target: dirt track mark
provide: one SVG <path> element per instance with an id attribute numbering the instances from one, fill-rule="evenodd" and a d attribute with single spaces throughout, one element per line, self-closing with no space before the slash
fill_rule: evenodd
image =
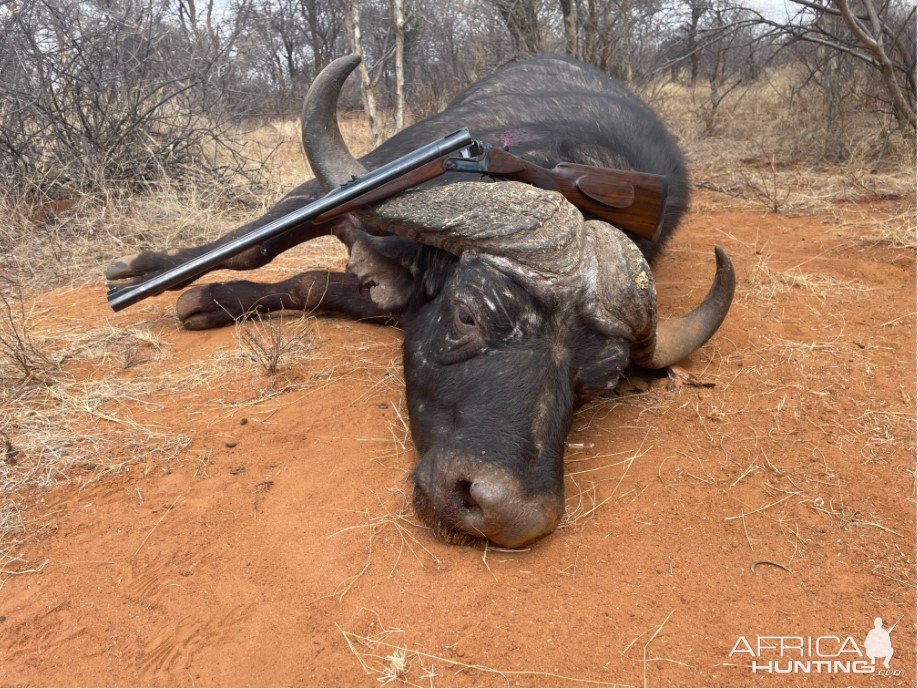
<path id="1" fill-rule="evenodd" d="M 250 616 L 255 606 L 251 604 L 241 604 L 233 607 L 223 615 L 207 618 L 203 620 L 188 615 L 173 623 L 168 623 L 150 639 L 143 651 L 138 654 L 137 667 L 142 683 L 151 683 L 157 678 L 179 680 L 174 674 L 177 670 L 190 668 L 197 653 L 205 646 L 214 646 L 230 639 L 234 628 Z"/>
<path id="2" fill-rule="evenodd" d="M 21 655 L 24 659 L 33 658 L 40 658 L 49 651 L 84 633 L 85 627 L 81 625 L 66 624 L 61 615 L 61 611 L 68 607 L 71 603 L 70 599 L 65 599 L 51 609 L 33 616 L 10 629 L 5 633 L 0 635 L 0 647 L 6 647 L 12 655 Z"/>

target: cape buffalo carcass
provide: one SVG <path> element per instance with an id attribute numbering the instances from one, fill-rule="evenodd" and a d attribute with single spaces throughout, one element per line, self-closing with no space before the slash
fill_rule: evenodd
<path id="1" fill-rule="evenodd" d="M 665 368 L 692 353 L 714 334 L 730 308 L 735 280 L 729 259 L 716 247 L 717 272 L 707 298 L 687 316 L 658 323 L 655 287 L 648 264 L 675 228 L 686 207 L 688 191 L 683 158 L 673 138 L 653 112 L 616 80 L 584 63 L 558 57 L 541 57 L 509 63 L 470 87 L 440 113 L 403 130 L 359 161 L 347 151 L 336 121 L 339 90 L 360 59 L 351 55 L 334 61 L 316 78 L 305 100 L 302 120 L 304 149 L 317 178 L 298 187 L 262 217 L 208 246 L 159 253 L 147 251 L 113 262 L 105 277 L 119 285 L 137 282 L 321 196 L 324 191 L 461 127 L 468 127 L 476 137 L 509 148 L 512 153 L 549 168 L 562 161 L 641 171 L 667 176 L 669 192 L 660 241 L 634 241 L 609 224 L 585 217 L 559 194 L 512 182 L 469 181 L 452 173 L 363 211 L 324 225 L 306 225 L 229 261 L 221 267 L 242 270 L 259 267 L 292 245 L 333 232 L 351 251 L 347 273 L 311 271 L 273 285 L 239 281 L 195 287 L 179 297 L 176 310 L 186 329 L 202 329 L 223 325 L 244 314 L 289 309 L 316 309 L 360 318 L 398 321 L 404 329 L 404 369 L 411 430 L 419 458 L 413 474 L 415 511 L 440 537 L 455 543 L 485 539 L 505 547 L 521 547 L 553 531 L 564 512 L 563 449 L 575 407 L 592 393 L 614 386 L 629 362 L 653 369 Z"/>

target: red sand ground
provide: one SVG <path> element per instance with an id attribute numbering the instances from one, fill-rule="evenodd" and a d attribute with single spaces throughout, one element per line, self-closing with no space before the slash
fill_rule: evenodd
<path id="1" fill-rule="evenodd" d="M 696 685 L 915 686 L 915 258 L 912 250 L 869 245 L 865 225 L 725 209 L 701 193 L 700 202 L 657 269 L 663 314 L 681 313 L 702 298 L 713 269 L 712 244 L 722 244 L 736 264 L 740 285 L 731 315 L 713 341 L 683 365 L 711 389 L 634 380 L 621 386 L 624 397 L 596 401 L 576 414 L 568 454 L 568 502 L 574 521 L 524 553 L 489 552 L 440 544 L 403 509 L 413 451 L 399 448 L 400 338 L 398 330 L 321 318 L 312 360 L 292 366 L 292 377 L 317 384 L 237 408 L 271 383 L 240 364 L 238 378 L 192 389 L 162 409 L 121 401 L 116 408 L 193 438 L 192 446 L 168 466 L 153 459 L 84 488 L 68 484 L 34 499 L 32 515 L 51 512 L 53 526 L 27 548 L 31 563 L 48 563 L 40 573 L 9 577 L 0 593 L 0 685 L 375 685 L 396 647 L 407 649 L 407 668 L 394 684 L 449 685 L 555 684 Z M 748 656 L 727 657 L 739 636 L 852 636 L 861 645 L 876 616 L 901 621 L 893 633 L 895 675 L 752 675 Z M 206 367 L 219 347 L 235 348 L 232 328 L 204 333 L 182 332 L 172 318 L 154 326 L 170 345 L 165 361 L 135 366 L 128 375 L 190 362 Z M 50 318 L 97 325 L 107 317 L 101 286 L 52 294 Z M 150 310 L 114 316 L 115 324 L 150 320 Z M 823 277 L 814 281 L 773 280 L 781 272 Z M 154 314 L 170 310 L 175 296 L 159 297 Z M 340 366 L 332 376 L 322 376 L 332 360 Z M 755 268 L 765 260 L 773 278 Z"/>

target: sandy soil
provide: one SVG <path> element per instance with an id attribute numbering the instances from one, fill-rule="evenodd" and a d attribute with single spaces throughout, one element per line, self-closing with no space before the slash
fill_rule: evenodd
<path id="1" fill-rule="evenodd" d="M 174 295 L 116 317 L 106 312 L 101 286 L 72 289 L 49 295 L 44 326 L 65 328 L 148 323 L 163 340 L 162 355 L 126 368 L 122 376 L 144 378 L 178 371 L 189 380 L 182 394 L 111 400 L 109 408 L 192 440 L 176 461 L 148 457 L 103 480 L 75 481 L 33 497 L 29 517 L 47 526 L 25 549 L 35 573 L 7 577 L 0 594 L 0 685 L 377 685 L 534 685 L 915 686 L 915 251 L 870 244 L 866 219 L 889 205 L 838 210 L 847 220 L 776 215 L 723 206 L 722 198 L 701 192 L 692 213 L 656 270 L 664 315 L 681 313 L 702 298 L 713 268 L 712 244 L 721 244 L 734 260 L 740 282 L 734 307 L 719 335 L 683 366 L 708 388 L 635 378 L 620 385 L 619 396 L 595 401 L 576 414 L 567 455 L 569 513 L 561 529 L 524 553 L 444 546 L 413 522 L 405 476 L 415 459 L 404 430 L 399 331 L 331 318 L 318 319 L 312 349 L 273 380 L 239 358 L 232 328 L 203 333 L 182 332 L 171 314 Z M 861 645 L 876 615 L 893 624 L 894 676 L 829 674 L 752 675 L 749 656 L 729 655 L 739 636 L 852 636 Z M 306 267 L 309 251 L 272 266 L 269 279 Z"/>

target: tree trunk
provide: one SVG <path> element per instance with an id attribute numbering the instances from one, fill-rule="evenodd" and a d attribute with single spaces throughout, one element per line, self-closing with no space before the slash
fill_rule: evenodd
<path id="1" fill-rule="evenodd" d="M 396 132 L 404 129 L 404 110 L 405 106 L 404 87 L 404 23 L 403 0 L 390 0 L 390 16 L 395 35 L 395 67 L 396 97 L 395 128 Z"/>
<path id="2" fill-rule="evenodd" d="M 306 18 L 309 29 L 310 39 L 313 55 L 313 78 L 330 62 L 326 47 L 323 45 L 320 34 L 321 29 L 318 14 L 317 3 L 313 0 L 301 0 L 300 4 L 301 12 Z"/>
<path id="3" fill-rule="evenodd" d="M 819 50 L 824 58 L 822 85 L 825 93 L 826 121 L 823 157 L 837 162 L 843 158 L 843 146 L 842 137 L 843 129 L 841 99 L 841 61 L 834 50 L 826 46 L 820 46 Z M 827 13 L 817 20 L 826 24 L 826 30 L 830 33 L 835 34 L 839 33 L 841 20 L 838 16 L 834 16 Z"/>
<path id="4" fill-rule="evenodd" d="M 697 40 L 699 22 L 707 8 L 705 3 L 696 0 L 690 4 L 691 11 L 689 28 L 688 45 L 690 53 L 690 85 L 696 86 L 699 71 L 700 59 Z"/>
<path id="5" fill-rule="evenodd" d="M 634 52 L 632 44 L 633 36 L 633 25 L 634 19 L 632 14 L 633 6 L 631 0 L 620 4 L 621 10 L 619 15 L 618 22 L 622 28 L 620 44 L 622 47 L 617 50 L 621 73 L 624 81 L 629 84 L 633 83 L 633 60 Z"/>
<path id="6" fill-rule="evenodd" d="M 373 139 L 374 145 L 378 146 L 381 141 L 379 130 L 375 100 L 371 88 L 371 82 L 365 61 L 361 60 L 358 70 L 361 84 L 361 94 L 366 114 Z M 345 17 L 346 26 L 350 37 L 354 52 L 363 58 L 363 53 L 361 43 L 359 7 L 359 0 L 340 0 Z"/>
<path id="7" fill-rule="evenodd" d="M 560 8 L 562 12 L 567 55 L 577 58 L 579 55 L 577 17 L 577 11 L 576 0 L 559 0 Z"/>
<path id="8" fill-rule="evenodd" d="M 894 114 L 903 136 L 914 142 L 916 129 L 916 112 L 912 105 L 904 94 L 897 80 L 894 66 L 885 49 L 883 28 L 872 0 L 860 0 L 866 10 L 872 31 L 857 17 L 851 11 L 847 0 L 834 0 L 846 24 L 851 32 L 873 57 L 880 71 L 888 95 L 892 103 Z"/>
<path id="9" fill-rule="evenodd" d="M 538 21 L 537 4 L 536 0 L 491 0 L 497 8 L 514 42 L 516 51 L 521 54 L 533 55 L 542 52 L 542 41 Z"/>

